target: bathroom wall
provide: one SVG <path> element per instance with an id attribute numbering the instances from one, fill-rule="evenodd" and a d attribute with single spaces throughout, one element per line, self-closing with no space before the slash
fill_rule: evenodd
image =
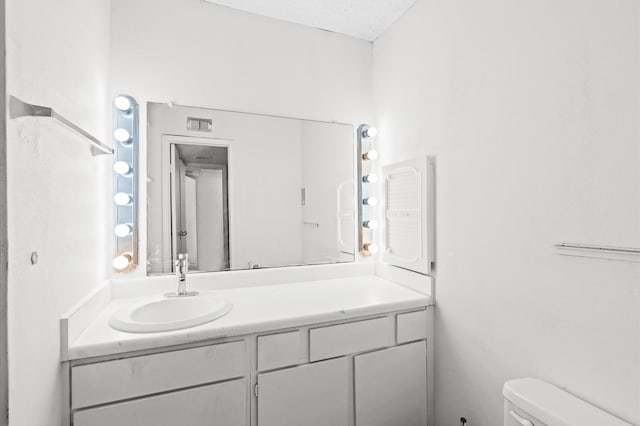
<path id="1" fill-rule="evenodd" d="M 525 376 L 539 377 L 564 388 L 631 422 L 640 424 L 640 264 L 560 256 L 551 247 L 561 241 L 640 247 L 640 79 L 640 6 L 636 0 L 550 0 L 531 2 L 507 0 L 466 1 L 458 0 L 418 0 L 417 4 L 374 44 L 374 100 L 383 164 L 421 155 L 437 155 L 437 208 L 436 425 L 457 425 L 462 414 L 475 426 L 502 425 L 502 384 L 507 379 Z"/>
<path id="2" fill-rule="evenodd" d="M 371 43 L 207 4 L 197 0 L 176 0 L 157 2 L 152 9 L 145 0 L 61 0 L 54 3 L 40 0 L 7 0 L 7 92 L 27 102 L 49 106 L 98 137 L 110 143 L 110 104 L 113 93 L 131 93 L 143 106 L 141 123 L 146 123 L 145 102 L 172 100 L 182 104 L 357 123 L 371 119 Z M 85 141 L 52 120 L 23 118 L 8 121 L 8 229 L 9 260 L 8 295 L 10 421 L 12 426 L 53 424 L 61 415 L 63 392 L 59 356 L 59 317 L 111 274 L 110 259 L 112 255 L 110 169 L 111 157 L 92 157 Z M 38 253 L 38 264 L 30 264 L 32 251 Z M 142 232 L 140 250 L 145 253 L 145 236 Z M 144 275 L 144 268 L 138 268 L 136 274 Z"/>
<path id="3" fill-rule="evenodd" d="M 8 357 L 7 301 L 8 276 L 7 265 L 8 248 L 7 239 L 7 196 L 6 151 L 7 147 L 6 134 L 6 61 L 0 61 L 0 325 L 0 361 L 0 413 L 4 413 L 0 417 L 0 425 L 6 426 L 8 420 L 7 416 L 8 410 Z M 4 52 L 5 44 L 5 0 L 0 0 L 0 47 Z"/>
<path id="4" fill-rule="evenodd" d="M 356 244 L 353 229 L 355 225 L 354 221 L 353 158 L 353 147 L 343 142 L 349 138 L 351 132 L 348 126 L 328 126 L 323 123 L 306 121 L 301 123 L 301 155 L 299 160 L 302 166 L 302 186 L 305 190 L 305 201 L 302 211 L 304 226 L 302 232 L 302 251 L 305 263 L 331 262 L 337 260 L 352 260 Z M 336 222 L 336 212 L 338 217 Z"/>
<path id="5" fill-rule="evenodd" d="M 9 414 L 11 426 L 41 426 L 58 424 L 61 417 L 63 390 L 59 354 L 59 317 L 106 278 L 111 244 L 107 198 L 110 193 L 110 156 L 93 157 L 85 140 L 49 119 L 8 119 L 8 215 L 9 275 L 8 279 L 9 377 Z M 109 13 L 109 0 L 6 0 L 7 42 L 7 93 L 28 102 L 49 106 L 99 138 L 110 140 L 110 99 L 107 92 Z M 30 262 L 31 252 L 38 252 L 37 265 Z"/>
<path id="6" fill-rule="evenodd" d="M 143 108 L 141 123 L 145 123 L 146 102 L 173 102 L 184 105 L 269 114 L 328 121 L 336 121 L 359 124 L 372 118 L 371 85 L 371 43 L 341 35 L 243 12 L 195 0 L 169 0 L 155 3 L 152 9 L 145 0 L 112 0 L 111 75 L 111 94 L 128 93 L 135 97 Z M 146 235 L 143 227 L 140 237 L 141 264 L 145 265 Z M 124 278 L 145 275 L 143 267 L 130 274 Z M 146 224 L 146 211 L 142 209 L 140 221 Z M 141 164 L 141 176 L 145 176 L 147 165 Z M 141 197 L 146 198 L 146 185 L 142 185 Z M 141 154 L 145 159 L 146 147 L 143 143 Z M 147 130 L 143 127 L 141 132 L 143 141 Z"/>

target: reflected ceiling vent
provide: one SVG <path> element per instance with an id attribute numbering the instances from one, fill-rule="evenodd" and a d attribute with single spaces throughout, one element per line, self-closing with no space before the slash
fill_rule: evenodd
<path id="1" fill-rule="evenodd" d="M 187 117 L 187 130 L 192 131 L 208 132 L 212 132 L 212 119 L 205 119 L 201 118 Z"/>

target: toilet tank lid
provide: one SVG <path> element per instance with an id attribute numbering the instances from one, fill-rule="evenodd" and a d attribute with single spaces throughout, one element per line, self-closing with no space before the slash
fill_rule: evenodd
<path id="1" fill-rule="evenodd" d="M 540 380 L 531 378 L 521 378 L 505 382 L 503 389 L 503 396 L 517 407 L 550 426 L 633 426 L 623 421 L 555 386 Z"/>

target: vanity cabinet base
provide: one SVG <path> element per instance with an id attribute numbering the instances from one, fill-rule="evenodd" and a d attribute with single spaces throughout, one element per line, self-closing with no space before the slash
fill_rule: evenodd
<path id="1" fill-rule="evenodd" d="M 176 347 L 72 361 L 64 366 L 70 380 L 64 426 L 329 426 L 427 426 L 432 404 L 431 358 L 432 320 L 430 308 L 415 309 L 302 326 L 231 338 L 205 341 Z"/>

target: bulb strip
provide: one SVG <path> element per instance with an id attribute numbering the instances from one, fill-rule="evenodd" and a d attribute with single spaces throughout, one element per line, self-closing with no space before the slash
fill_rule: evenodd
<path id="1" fill-rule="evenodd" d="M 114 216 L 113 233 L 115 240 L 115 251 L 112 265 L 117 272 L 129 272 L 134 270 L 138 263 L 138 194 L 139 130 L 139 107 L 135 99 L 127 95 L 120 95 L 113 101 L 113 137 L 114 141 L 113 176 L 113 200 Z"/>

